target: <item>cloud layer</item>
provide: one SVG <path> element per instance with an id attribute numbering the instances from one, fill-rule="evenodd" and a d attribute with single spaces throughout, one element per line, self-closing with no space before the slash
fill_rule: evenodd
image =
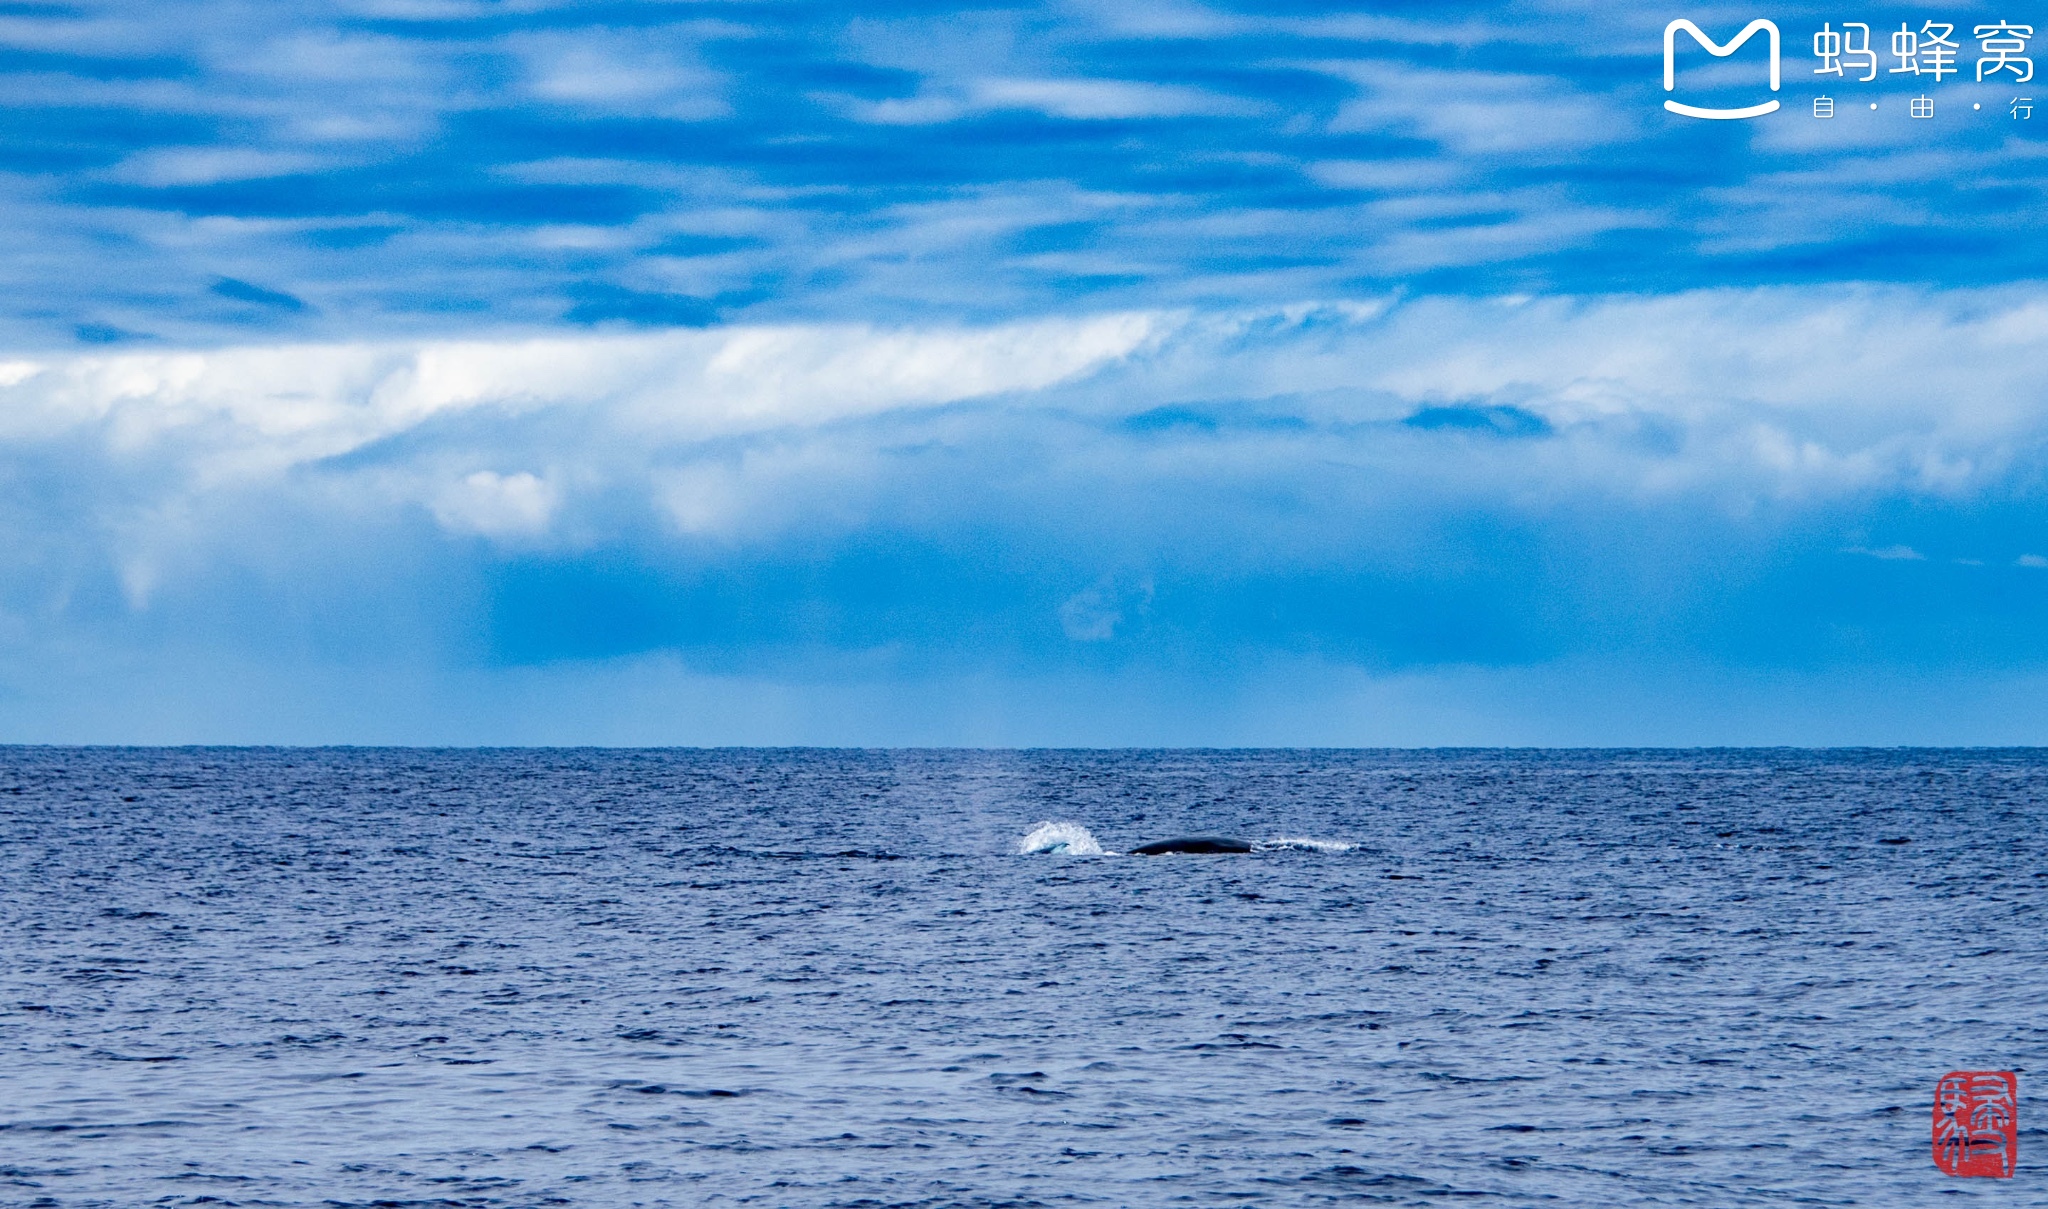
<path id="1" fill-rule="evenodd" d="M 1858 677 L 2029 676 L 2048 665 L 2048 532 L 2038 522 L 2048 446 L 2048 310 L 2026 290 L 1806 287 L 1581 298 L 1408 299 L 1268 308 L 1126 312 L 980 326 L 743 325 L 656 333 L 63 354 L 0 364 L 8 532 L 5 605 L 18 711 L 49 708 L 54 671 L 80 684 L 128 662 L 302 668 L 306 683 L 397 668 L 429 697 L 468 683 L 503 707 L 503 684 L 671 678 L 673 739 L 704 737 L 680 701 L 706 693 L 785 702 L 812 738 L 869 734 L 808 712 L 868 685 L 867 719 L 898 737 L 1022 739 L 1069 733 L 1024 707 L 945 718 L 900 707 L 900 693 L 1026 701 L 1072 679 L 1112 698 L 1147 684 L 1175 701 L 1121 716 L 1127 736 L 1228 737 L 1244 701 L 1289 675 L 1309 694 L 1384 694 L 1402 683 L 1444 716 L 1452 680 L 1469 696 L 1594 666 L 1622 687 L 1684 666 L 1690 677 L 1860 684 Z M 1530 716 L 1493 705 L 1442 734 L 1529 735 Z M 1382 713 L 1359 716 L 1352 742 L 1417 736 Z M 771 709 L 752 738 L 800 724 Z M 1730 721 L 1702 705 L 1694 730 Z"/>

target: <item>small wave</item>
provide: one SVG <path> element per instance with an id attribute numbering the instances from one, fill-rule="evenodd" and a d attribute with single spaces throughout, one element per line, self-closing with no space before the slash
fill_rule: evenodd
<path id="1" fill-rule="evenodd" d="M 1048 821 L 1042 823 L 1021 840 L 1018 850 L 1020 854 L 1059 854 L 1085 856 L 1106 855 L 1097 840 L 1088 829 L 1076 823 L 1060 821 Z"/>
<path id="2" fill-rule="evenodd" d="M 1300 837 L 1281 837 L 1256 842 L 1255 848 L 1261 851 L 1295 851 L 1325 853 L 1339 853 L 1353 850 L 1357 845 L 1347 842 Z"/>

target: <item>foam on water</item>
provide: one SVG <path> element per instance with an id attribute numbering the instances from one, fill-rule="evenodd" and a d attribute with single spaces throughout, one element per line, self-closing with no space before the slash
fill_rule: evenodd
<path id="1" fill-rule="evenodd" d="M 1255 851 L 1295 851 L 1336 854 L 1353 850 L 1357 845 L 1348 842 L 1300 837 L 1280 837 L 1255 842 Z"/>
<path id="2" fill-rule="evenodd" d="M 1057 854 L 1082 856 L 1107 855 L 1093 835 L 1086 827 L 1076 823 L 1064 821 L 1047 821 L 1040 824 L 1019 842 L 1019 854 Z"/>

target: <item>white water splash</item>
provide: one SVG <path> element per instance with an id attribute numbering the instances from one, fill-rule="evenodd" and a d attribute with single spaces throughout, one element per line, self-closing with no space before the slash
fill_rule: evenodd
<path id="1" fill-rule="evenodd" d="M 1357 845 L 1347 842 L 1299 837 L 1281 837 L 1256 842 L 1255 849 L 1261 851 L 1298 851 L 1324 853 L 1339 853 L 1353 850 Z"/>
<path id="2" fill-rule="evenodd" d="M 1088 829 L 1076 823 L 1060 821 L 1048 821 L 1042 823 L 1021 840 L 1018 849 L 1020 854 L 1058 854 L 1084 856 L 1107 855 Z"/>

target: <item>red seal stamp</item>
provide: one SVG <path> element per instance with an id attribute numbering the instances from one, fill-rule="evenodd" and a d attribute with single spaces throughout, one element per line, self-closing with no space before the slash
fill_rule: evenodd
<path id="1" fill-rule="evenodd" d="M 1936 1085 L 1931 1129 L 1934 1164 L 1949 1176 L 2009 1178 L 2014 1174 L 2017 1157 L 2017 1079 L 2013 1072 L 1958 1071 L 1945 1074 Z"/>

